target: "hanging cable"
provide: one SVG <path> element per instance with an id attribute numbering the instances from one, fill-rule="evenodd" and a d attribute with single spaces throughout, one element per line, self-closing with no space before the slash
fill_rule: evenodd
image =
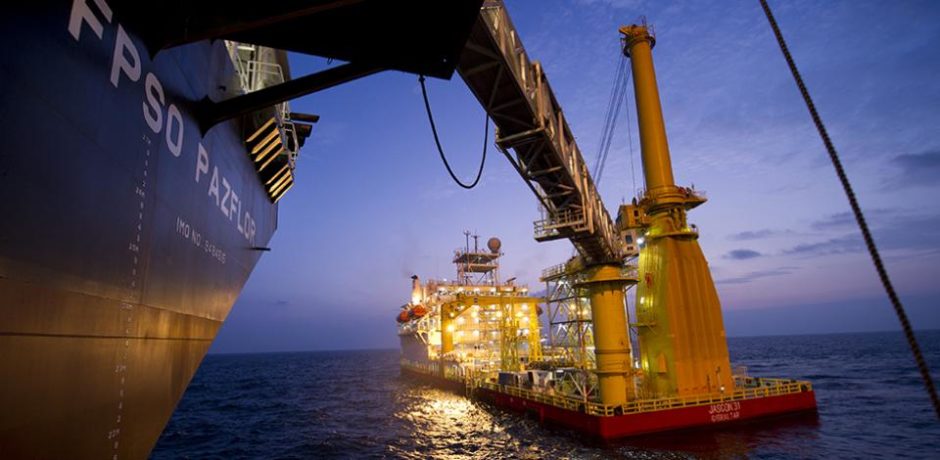
<path id="1" fill-rule="evenodd" d="M 845 192 L 879 277 L 895 311 L 913 355 L 936 414 L 940 419 L 940 402 L 930 373 L 904 308 L 895 290 L 880 256 L 852 187 L 833 144 L 821 119 L 792 57 L 776 21 L 766 0 L 759 0 L 791 72 L 826 148 L 832 163 Z"/>
<path id="2" fill-rule="evenodd" d="M 630 74 L 628 72 L 622 79 L 617 98 L 616 108 L 615 109 L 608 132 L 607 140 L 604 146 L 603 157 L 601 160 L 599 169 L 597 173 L 596 180 L 597 184 L 601 180 L 606 165 L 606 161 L 611 147 L 613 138 L 616 131 L 616 123 L 624 101 L 626 93 L 626 89 L 629 81 Z"/>
<path id="3" fill-rule="evenodd" d="M 611 89 L 605 114 L 600 140 L 598 146 L 598 151 L 595 158 L 593 176 L 596 176 L 601 162 L 603 147 L 612 115 L 619 88 L 620 81 L 622 77 L 625 67 L 625 58 L 622 56 L 617 68 Z"/>
<path id="4" fill-rule="evenodd" d="M 631 173 L 632 183 L 632 193 L 636 195 L 637 191 L 635 169 L 634 159 L 635 157 L 633 144 L 632 139 L 632 122 L 630 114 L 630 107 L 628 102 L 627 104 L 626 115 L 628 142 L 630 158 Z"/>
<path id="5" fill-rule="evenodd" d="M 474 188 L 480 181 L 486 160 L 488 139 L 489 123 L 489 115 L 486 116 L 485 123 L 483 149 L 482 156 L 479 169 L 473 182 L 468 185 L 463 183 L 454 173 L 445 155 L 440 142 L 433 117 L 425 84 L 425 77 L 420 74 L 419 79 L 422 92 L 424 103 L 434 138 L 440 157 L 452 179 L 461 187 L 468 190 Z"/>
<path id="6" fill-rule="evenodd" d="M 599 184 L 602 178 L 610 148 L 611 146 L 620 112 L 622 108 L 626 93 L 627 85 L 630 77 L 630 73 L 626 71 L 626 57 L 622 55 L 615 78 L 607 108 L 606 114 L 596 157 L 593 177 L 595 184 Z"/>
<path id="7" fill-rule="evenodd" d="M 607 152 L 607 146 L 612 135 L 612 125 L 615 118 L 618 104 L 621 98 L 621 89 L 625 65 L 625 60 L 622 56 L 618 69 L 618 72 L 613 83 L 611 95 L 608 105 L 607 112 L 603 126 L 600 140 L 598 146 L 593 177 L 595 184 L 599 183 L 606 160 Z"/>

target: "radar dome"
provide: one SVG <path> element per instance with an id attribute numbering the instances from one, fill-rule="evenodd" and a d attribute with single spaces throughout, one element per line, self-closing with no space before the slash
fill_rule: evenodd
<path id="1" fill-rule="evenodd" d="M 494 237 L 493 237 L 488 240 L 487 245 L 487 246 L 492 253 L 498 253 L 501 247 L 501 242 L 498 238 Z"/>

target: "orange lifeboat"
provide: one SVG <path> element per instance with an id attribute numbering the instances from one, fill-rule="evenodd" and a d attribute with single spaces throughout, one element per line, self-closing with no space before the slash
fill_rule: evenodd
<path id="1" fill-rule="evenodd" d="M 424 316 L 428 313 L 427 309 L 424 306 L 420 305 L 416 305 L 411 311 L 412 316 L 415 318 L 420 318 Z"/>
<path id="2" fill-rule="evenodd" d="M 404 323 L 408 321 L 410 319 L 409 316 L 409 312 L 405 310 L 403 310 L 397 317 L 397 321 L 400 323 Z"/>
<path id="3" fill-rule="evenodd" d="M 541 316 L 543 314 L 543 310 L 541 306 L 540 305 L 536 305 L 536 312 L 537 316 Z"/>

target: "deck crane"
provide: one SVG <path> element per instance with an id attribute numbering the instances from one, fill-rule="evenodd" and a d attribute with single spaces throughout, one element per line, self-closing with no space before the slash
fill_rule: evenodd
<path id="1" fill-rule="evenodd" d="M 646 25 L 621 27 L 625 54 L 631 58 L 647 189 L 635 204 L 621 206 L 616 223 L 609 215 L 541 65 L 530 60 L 501 1 L 486 1 L 459 61 L 457 71 L 497 126 L 496 144 L 536 196 L 543 211 L 543 218 L 534 223 L 534 235 L 537 242 L 568 238 L 579 254 L 565 265 L 565 274 L 576 275 L 590 302 L 599 392 L 602 404 L 621 405 L 636 397 L 637 391 L 664 396 L 717 392 L 734 388 L 717 294 L 697 239 L 698 233 L 686 223 L 686 211 L 705 202 L 703 195 L 674 184 L 651 52 L 655 39 Z M 625 302 L 625 286 L 637 285 L 637 323 L 643 388 L 637 388 Z M 639 233 L 646 236 L 646 246 L 641 252 L 634 237 Z M 639 267 L 626 263 L 639 255 Z"/>

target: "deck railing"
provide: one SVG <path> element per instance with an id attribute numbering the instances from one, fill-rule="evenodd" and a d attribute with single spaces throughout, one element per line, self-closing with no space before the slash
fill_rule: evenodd
<path id="1" fill-rule="evenodd" d="M 812 391 L 811 382 L 786 379 L 751 377 L 744 377 L 736 381 L 737 388 L 733 391 L 725 394 L 704 395 L 636 400 L 622 405 L 607 405 L 559 394 L 554 394 L 478 380 L 464 381 L 465 385 L 477 388 L 481 388 L 561 408 L 597 416 L 613 416 L 623 414 L 631 414 L 707 405 Z M 417 363 L 402 359 L 402 365 L 417 371 L 439 376 L 439 369 L 436 363 Z"/>

